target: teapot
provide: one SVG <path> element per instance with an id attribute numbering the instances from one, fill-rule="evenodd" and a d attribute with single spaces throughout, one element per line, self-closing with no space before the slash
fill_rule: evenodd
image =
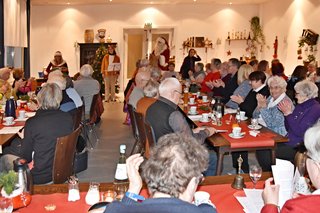
<path id="1" fill-rule="evenodd" d="M 10 99 L 6 100 L 5 115 L 7 117 L 12 117 L 16 118 L 16 104 L 13 96 L 11 96 Z"/>

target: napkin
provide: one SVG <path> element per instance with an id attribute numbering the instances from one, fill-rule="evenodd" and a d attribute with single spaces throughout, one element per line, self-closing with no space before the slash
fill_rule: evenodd
<path id="1" fill-rule="evenodd" d="M 5 127 L 1 129 L 0 130 L 0 134 L 15 134 L 19 132 L 19 130 L 23 128 L 23 126 L 15 126 L 11 127 Z"/>
<path id="2" fill-rule="evenodd" d="M 199 121 L 202 117 L 202 115 L 188 115 L 189 118 L 193 121 Z"/>

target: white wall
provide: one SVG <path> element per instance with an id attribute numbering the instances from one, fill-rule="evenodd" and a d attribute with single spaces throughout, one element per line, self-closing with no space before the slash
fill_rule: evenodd
<path id="1" fill-rule="evenodd" d="M 230 47 L 225 41 L 229 31 L 235 30 L 249 30 L 250 26 L 249 22 L 250 18 L 259 14 L 259 5 L 232 6 L 212 4 L 190 4 L 186 5 L 154 5 L 151 7 L 144 5 L 103 5 L 81 6 L 32 6 L 31 13 L 31 76 L 37 76 L 37 72 L 47 65 L 52 58 L 55 51 L 60 50 L 68 63 L 71 75 L 75 73 L 79 70 L 79 51 L 73 47 L 75 41 L 84 42 L 84 29 L 94 29 L 96 33 L 99 28 L 107 28 L 106 36 L 110 34 L 112 40 L 119 43 L 118 50 L 123 61 L 124 55 L 124 47 L 123 28 L 142 28 L 145 22 L 152 22 L 154 27 L 167 27 L 175 29 L 171 55 L 176 55 L 176 68 L 179 69 L 184 57 L 182 47 L 182 42 L 191 36 L 202 36 L 207 37 L 213 41 L 215 49 L 209 49 L 206 56 L 204 49 L 198 49 L 198 53 L 203 59 L 204 63 L 209 62 L 212 57 L 218 57 L 225 60 L 231 57 L 239 57 L 246 54 L 245 50 L 246 46 L 245 42 L 233 42 Z M 219 37 L 222 42 L 220 46 L 214 44 Z M 226 52 L 230 49 L 232 51 L 232 55 L 228 57 Z"/>
<path id="2" fill-rule="evenodd" d="M 262 4 L 260 8 L 262 23 L 267 43 L 270 47 L 270 50 L 266 49 L 264 53 L 264 58 L 268 60 L 272 60 L 273 50 L 273 44 L 276 36 L 278 36 L 279 44 L 278 53 L 278 57 L 285 67 L 285 71 L 288 75 L 292 73 L 296 65 L 303 64 L 302 60 L 297 59 L 298 40 L 302 33 L 302 29 L 311 29 L 319 34 L 320 32 L 319 16 L 320 12 L 320 0 L 280 0 L 273 0 L 267 3 Z M 318 49 L 316 57 L 319 62 L 320 56 L 319 43 L 317 46 Z"/>

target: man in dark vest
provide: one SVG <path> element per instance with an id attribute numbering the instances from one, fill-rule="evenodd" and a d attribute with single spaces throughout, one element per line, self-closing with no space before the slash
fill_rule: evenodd
<path id="1" fill-rule="evenodd" d="M 182 93 L 182 89 L 181 85 L 177 79 L 170 77 L 161 82 L 159 88 L 159 92 L 160 96 L 158 100 L 149 107 L 146 113 L 146 121 L 150 124 L 154 131 L 156 141 L 162 136 L 171 133 L 182 133 L 191 137 L 195 138 L 202 144 L 204 143 L 206 138 L 214 134 L 217 131 L 211 127 L 199 127 L 192 130 L 189 125 L 184 114 L 179 111 L 178 106 L 179 101 Z M 206 175 L 215 175 L 216 162 L 217 160 L 216 153 L 211 153 L 210 158 L 209 167 Z"/>

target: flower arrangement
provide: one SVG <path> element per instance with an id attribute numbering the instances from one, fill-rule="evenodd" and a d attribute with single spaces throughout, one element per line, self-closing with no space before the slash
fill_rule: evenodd
<path id="1" fill-rule="evenodd" d="M 18 179 L 16 172 L 15 172 L 12 170 L 7 173 L 2 173 L 0 176 L 0 187 L 2 187 L 6 194 L 9 195 L 16 189 L 16 186 Z"/>

